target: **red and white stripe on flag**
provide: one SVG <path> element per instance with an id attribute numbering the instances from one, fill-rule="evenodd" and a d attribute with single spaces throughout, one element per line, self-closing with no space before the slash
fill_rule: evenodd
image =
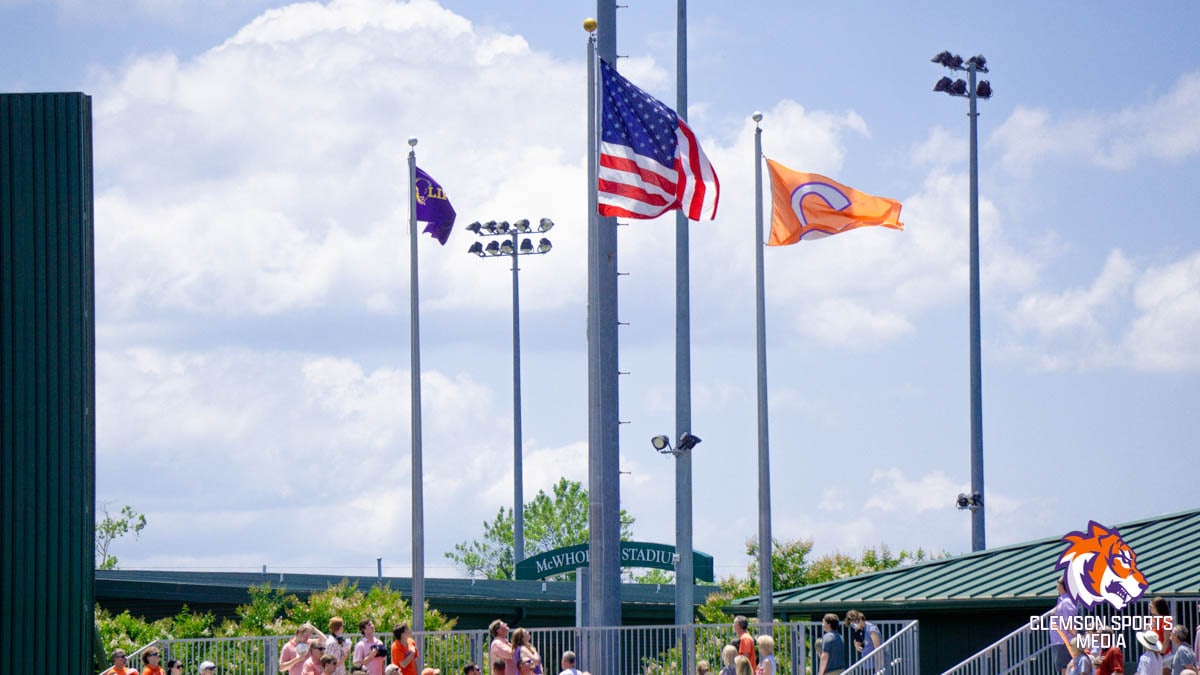
<path id="1" fill-rule="evenodd" d="M 681 208 L 690 220 L 715 219 L 719 196 L 719 181 L 714 169 L 702 149 L 692 130 L 681 119 L 676 134 L 678 139 L 676 165 L 680 170 L 677 186 L 677 198 Z"/>
<path id="2" fill-rule="evenodd" d="M 682 120 L 678 120 L 676 153 L 673 167 L 667 167 L 652 157 L 639 154 L 630 145 L 600 142 L 598 201 L 600 215 L 646 219 L 654 218 L 670 210 L 682 209 L 690 220 L 714 219 L 719 199 L 719 181 L 715 171 L 699 144 L 692 130 Z"/>

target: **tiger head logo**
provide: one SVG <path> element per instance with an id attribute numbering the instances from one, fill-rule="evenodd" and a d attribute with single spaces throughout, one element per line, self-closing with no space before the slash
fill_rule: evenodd
<path id="1" fill-rule="evenodd" d="M 1068 592 L 1078 601 L 1090 608 L 1104 601 L 1108 602 L 1118 611 L 1142 596 L 1148 587 L 1148 582 L 1142 573 L 1137 569 L 1135 553 L 1123 540 L 1115 527 L 1111 529 L 1091 520 L 1087 532 L 1071 532 L 1062 538 L 1069 544 L 1056 563 L 1056 570 L 1064 570 L 1064 583 Z"/>

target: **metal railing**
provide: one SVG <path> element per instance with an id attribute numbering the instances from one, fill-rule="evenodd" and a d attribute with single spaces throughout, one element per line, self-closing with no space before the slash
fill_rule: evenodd
<path id="1" fill-rule="evenodd" d="M 531 641 L 540 653 L 544 673 L 557 673 L 564 651 L 576 652 L 580 669 L 599 675 L 691 675 L 684 672 L 688 665 L 706 659 L 715 673 L 721 668 L 721 649 L 737 640 L 731 624 L 697 624 L 689 625 L 634 626 L 585 628 L 530 628 Z M 186 673 L 194 672 L 201 661 L 211 661 L 218 665 L 218 675 L 272 675 L 278 672 L 280 651 L 291 635 L 231 638 L 162 639 L 151 643 L 159 646 L 162 664 L 171 658 L 183 660 Z M 492 670 L 488 657 L 489 638 L 486 629 L 421 633 L 416 636 L 425 667 L 439 668 L 444 675 L 457 674 L 466 663 L 475 662 L 489 675 Z M 771 631 L 775 643 L 776 675 L 804 675 L 818 671 L 823 624 L 816 622 L 773 623 Z M 898 674 L 917 673 L 916 621 L 876 621 L 890 663 L 894 662 Z M 857 660 L 849 626 L 843 627 L 847 664 Z M 128 658 L 130 668 L 141 669 L 144 646 Z M 692 659 L 684 659 L 682 645 L 693 645 Z M 597 661 L 606 664 L 602 674 L 588 665 Z M 378 638 L 390 647 L 391 635 L 377 634 Z M 357 635 L 346 635 L 357 642 Z M 751 626 L 752 635 L 759 632 Z"/>
<path id="2" fill-rule="evenodd" d="M 1053 671 L 1050 631 L 1033 629 L 1028 621 L 1016 630 L 947 671 L 943 675 L 1034 675 Z M 1196 626 L 1200 616 L 1199 598 L 1195 597 L 1168 599 L 1168 614 L 1178 622 L 1188 626 Z M 1149 616 L 1149 597 L 1143 597 L 1118 613 L 1108 603 L 1080 614 L 1104 617 L 1106 621 L 1118 614 L 1126 616 Z M 1127 672 L 1135 670 L 1140 651 L 1136 637 L 1137 630 L 1131 626 L 1117 633 L 1119 644 L 1124 644 L 1122 651 Z M 1043 619 L 1051 614 L 1052 609 L 1041 615 Z"/>
<path id="3" fill-rule="evenodd" d="M 1054 671 L 1049 645 L 1049 633 L 1042 631 L 1032 631 L 1029 621 L 943 674 L 944 675 L 998 675 L 1002 673 L 1049 673 Z M 1046 611 L 1043 618 L 1052 612 Z"/>
<path id="4" fill-rule="evenodd" d="M 842 675 L 920 675 L 919 623 L 914 620 L 906 623 L 901 630 L 883 641 L 878 648 L 851 665 Z"/>

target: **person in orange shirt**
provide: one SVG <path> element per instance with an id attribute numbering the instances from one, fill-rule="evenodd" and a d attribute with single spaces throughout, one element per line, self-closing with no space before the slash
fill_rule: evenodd
<path id="1" fill-rule="evenodd" d="M 160 650 L 156 647 L 149 647 L 143 656 L 146 663 L 142 670 L 142 675 L 165 675 L 165 671 L 160 664 Z"/>
<path id="2" fill-rule="evenodd" d="M 412 631 L 407 623 L 401 623 L 394 628 L 393 635 L 394 640 L 391 646 L 392 663 L 400 668 L 402 675 L 416 675 L 416 659 L 418 655 L 416 644 L 412 636 Z"/>
<path id="3" fill-rule="evenodd" d="M 742 616 L 737 616 L 734 620 L 734 631 L 738 641 L 738 654 L 744 656 L 749 660 L 752 671 L 757 669 L 757 662 L 754 638 L 748 633 L 748 621 L 746 617 Z"/>
<path id="4" fill-rule="evenodd" d="M 104 671 L 99 675 L 138 675 L 137 671 L 126 667 L 127 659 L 126 652 L 122 649 L 118 648 L 113 651 L 110 658 L 111 658 L 113 665 Z"/>

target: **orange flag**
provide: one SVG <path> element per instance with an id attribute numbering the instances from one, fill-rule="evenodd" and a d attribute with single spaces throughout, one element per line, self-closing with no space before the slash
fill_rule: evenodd
<path id="1" fill-rule="evenodd" d="M 904 228 L 899 219 L 902 204 L 895 200 L 873 196 L 853 189 L 818 174 L 794 171 L 768 158 L 767 162 L 772 186 L 773 203 L 772 224 L 768 244 L 773 246 L 794 244 L 803 239 L 815 239 L 866 226 L 882 226 L 898 230 Z"/>

